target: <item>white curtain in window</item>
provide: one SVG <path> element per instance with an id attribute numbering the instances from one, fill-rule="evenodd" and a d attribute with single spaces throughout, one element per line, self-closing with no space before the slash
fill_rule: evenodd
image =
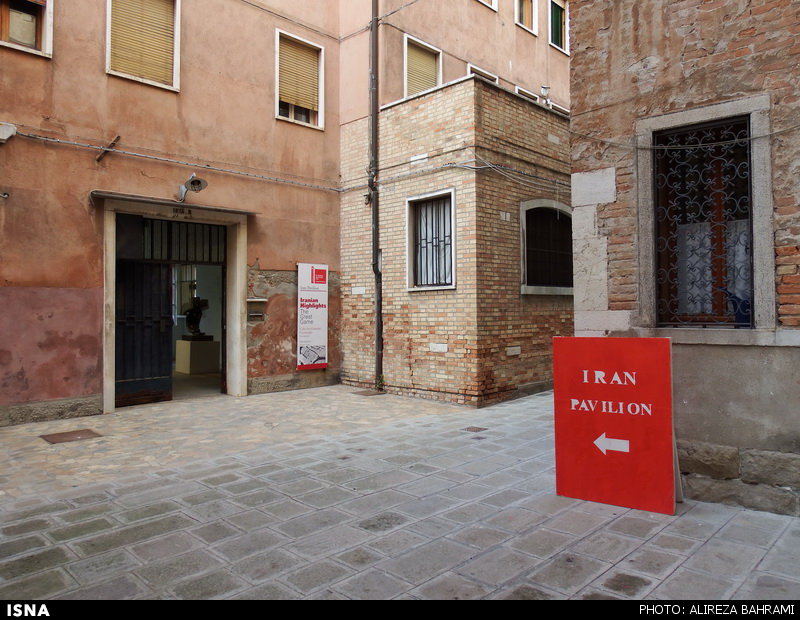
<path id="1" fill-rule="evenodd" d="M 677 272 L 678 313 L 686 315 L 713 313 L 713 259 L 711 222 L 677 225 Z M 752 277 L 750 263 L 750 233 L 748 220 L 736 220 L 725 223 L 726 292 L 731 302 L 740 303 L 742 299 L 749 305 Z M 734 313 L 736 309 L 731 305 L 731 309 Z"/>

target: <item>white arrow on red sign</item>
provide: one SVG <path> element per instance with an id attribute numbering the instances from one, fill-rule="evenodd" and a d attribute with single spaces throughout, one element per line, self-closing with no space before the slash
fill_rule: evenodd
<path id="1" fill-rule="evenodd" d="M 630 452 L 629 440 L 607 438 L 605 433 L 603 433 L 593 442 L 604 455 L 609 451 Z"/>

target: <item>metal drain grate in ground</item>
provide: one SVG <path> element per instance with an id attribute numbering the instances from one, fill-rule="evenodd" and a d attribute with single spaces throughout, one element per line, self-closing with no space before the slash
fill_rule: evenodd
<path id="1" fill-rule="evenodd" d="M 462 430 L 469 432 L 477 433 L 478 432 L 482 432 L 488 430 L 488 428 L 474 426 L 470 426 L 463 429 Z"/>
<path id="2" fill-rule="evenodd" d="M 78 430 L 44 435 L 39 436 L 50 444 L 70 442 L 93 438 L 99 437 L 103 436 L 90 429 L 82 429 Z"/>

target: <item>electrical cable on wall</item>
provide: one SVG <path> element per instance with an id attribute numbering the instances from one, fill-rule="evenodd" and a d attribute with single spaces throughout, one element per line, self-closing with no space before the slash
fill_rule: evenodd
<path id="1" fill-rule="evenodd" d="M 750 142 L 757 140 L 774 137 L 800 129 L 800 123 L 789 127 L 758 136 L 751 136 L 744 138 L 704 144 L 690 145 L 638 146 L 640 145 L 633 145 L 578 132 L 570 129 L 571 134 L 579 137 L 627 150 L 636 151 L 659 151 L 682 150 L 688 150 L 700 148 L 707 148 L 721 146 L 728 146 Z"/>
<path id="2" fill-rule="evenodd" d="M 116 154 L 195 168 L 200 168 L 211 171 L 241 176 L 268 181 L 324 191 L 340 192 L 340 188 L 301 182 L 284 178 L 265 175 L 207 164 L 192 162 L 131 151 L 121 149 L 95 145 L 76 141 L 50 137 L 41 135 L 18 131 L 17 135 L 21 137 L 53 144 L 72 146 L 97 151 Z"/>

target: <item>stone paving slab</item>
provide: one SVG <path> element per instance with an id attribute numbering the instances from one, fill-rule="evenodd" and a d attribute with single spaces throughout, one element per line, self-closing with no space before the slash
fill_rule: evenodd
<path id="1" fill-rule="evenodd" d="M 479 410 L 387 395 L 371 399 L 344 385 L 244 398 L 218 397 L 128 408 L 107 416 L 0 428 L 0 599 L 313 599 L 635 599 L 794 600 L 800 598 L 800 519 L 686 500 L 673 515 L 660 515 L 556 496 L 551 393 L 543 393 Z M 103 437 L 67 444 L 47 444 L 38 435 L 70 431 L 77 427 L 93 429 Z"/>

